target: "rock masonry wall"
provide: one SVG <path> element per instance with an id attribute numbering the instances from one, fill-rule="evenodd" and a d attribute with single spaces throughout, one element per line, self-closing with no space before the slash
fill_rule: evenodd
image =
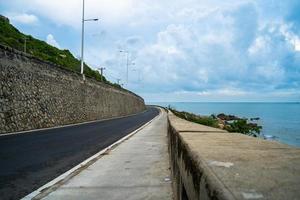
<path id="1" fill-rule="evenodd" d="M 50 127 L 102 119 L 123 116 L 141 112 L 146 109 L 143 99 L 130 91 L 118 89 L 90 78 L 83 79 L 81 75 L 75 72 L 67 70 L 54 64 L 40 60 L 29 55 L 7 47 L 0 46 L 0 134 Z"/>

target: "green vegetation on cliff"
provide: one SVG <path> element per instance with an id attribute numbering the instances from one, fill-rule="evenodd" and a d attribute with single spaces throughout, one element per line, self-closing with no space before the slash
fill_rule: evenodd
<path id="1" fill-rule="evenodd" d="M 225 126 L 224 125 L 224 129 L 230 132 L 235 132 L 244 134 L 249 135 L 254 137 L 258 137 L 262 128 L 263 127 L 259 126 L 255 123 L 249 123 L 248 124 L 247 119 L 237 119 L 239 120 L 235 120 L 231 123 Z"/>
<path id="2" fill-rule="evenodd" d="M 219 121 L 211 116 L 203 116 L 195 115 L 195 114 L 183 111 L 177 111 L 176 109 L 169 107 L 168 109 L 172 111 L 175 115 L 183 119 L 200 124 L 212 127 L 219 128 L 218 122 Z"/>
<path id="3" fill-rule="evenodd" d="M 220 114 L 216 116 L 215 115 L 207 116 L 202 116 L 187 112 L 183 111 L 177 111 L 176 109 L 169 107 L 168 109 L 171 111 L 177 116 L 186 120 L 200 124 L 212 127 L 224 129 L 230 132 L 243 133 L 241 134 L 249 135 L 254 137 L 258 137 L 262 128 L 263 127 L 259 126 L 255 123 L 250 123 L 245 119 L 239 118 L 235 116 L 230 115 Z"/>
<path id="4" fill-rule="evenodd" d="M 26 52 L 42 60 L 49 61 L 53 63 L 57 64 L 65 68 L 73 71 L 80 72 L 80 61 L 73 56 L 69 50 L 61 50 L 46 43 L 46 42 L 36 39 L 29 35 L 26 35 L 22 33 L 12 25 L 11 25 L 6 17 L 0 15 L 0 44 L 16 49 L 20 51 L 24 51 L 25 37 L 26 39 Z M 101 82 L 101 76 L 99 72 L 90 68 L 90 67 L 85 64 L 84 70 L 84 74 L 90 77 L 92 77 Z M 119 85 L 113 84 L 108 81 L 103 76 L 103 81 L 108 84 L 110 84 L 116 87 L 120 87 Z"/>

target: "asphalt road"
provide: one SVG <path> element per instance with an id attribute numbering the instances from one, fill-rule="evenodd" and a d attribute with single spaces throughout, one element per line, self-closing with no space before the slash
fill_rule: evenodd
<path id="1" fill-rule="evenodd" d="M 136 115 L 122 118 L 66 127 L 32 132 L 23 134 L 0 136 L 0 199 L 4 200 L 9 199 L 19 199 L 30 193 L 83 161 L 133 131 L 152 119 L 159 113 L 158 109 L 149 106 L 147 111 Z"/>

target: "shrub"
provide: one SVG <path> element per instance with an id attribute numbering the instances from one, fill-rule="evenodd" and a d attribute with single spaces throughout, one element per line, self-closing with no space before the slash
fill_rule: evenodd
<path id="1" fill-rule="evenodd" d="M 175 115 L 179 117 L 187 120 L 190 121 L 200 124 L 217 128 L 219 128 L 218 124 L 218 120 L 214 118 L 211 116 L 202 116 L 196 115 L 192 113 L 182 111 L 182 112 L 175 110 L 177 109 L 171 108 L 169 105 L 168 109 L 172 111 Z"/>
<path id="2" fill-rule="evenodd" d="M 229 132 L 234 132 L 243 134 L 255 137 L 258 137 L 263 126 L 259 126 L 255 123 L 248 123 L 247 119 L 242 119 L 235 116 L 231 116 L 231 114 L 229 118 L 224 114 L 217 115 L 222 117 L 222 119 L 214 115 L 209 116 L 205 116 L 195 115 L 195 114 L 183 111 L 178 111 L 170 106 L 167 107 L 171 111 L 177 116 L 183 119 L 200 124 L 208 126 L 217 128 L 221 128 L 219 125 L 220 121 L 226 124 L 223 129 L 227 130 Z M 229 122 L 223 119 L 236 119 L 237 120 L 233 120 L 230 124 Z"/>
<path id="3" fill-rule="evenodd" d="M 248 123 L 246 119 L 238 119 L 240 120 L 236 120 L 229 124 L 225 126 L 225 130 L 226 130 L 230 132 L 235 132 L 244 134 L 256 137 L 259 135 L 262 128 L 262 126 L 258 126 L 257 124 L 253 123 Z"/>

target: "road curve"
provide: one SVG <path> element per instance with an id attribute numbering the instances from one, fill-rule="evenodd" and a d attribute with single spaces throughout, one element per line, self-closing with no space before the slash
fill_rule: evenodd
<path id="1" fill-rule="evenodd" d="M 11 199 L 19 199 L 30 193 L 83 161 L 133 131 L 157 116 L 159 112 L 157 108 L 152 107 L 148 107 L 147 111 L 136 115 L 103 121 L 46 130 L 41 130 L 23 134 L 0 136 L 0 196 L 2 200 Z"/>

